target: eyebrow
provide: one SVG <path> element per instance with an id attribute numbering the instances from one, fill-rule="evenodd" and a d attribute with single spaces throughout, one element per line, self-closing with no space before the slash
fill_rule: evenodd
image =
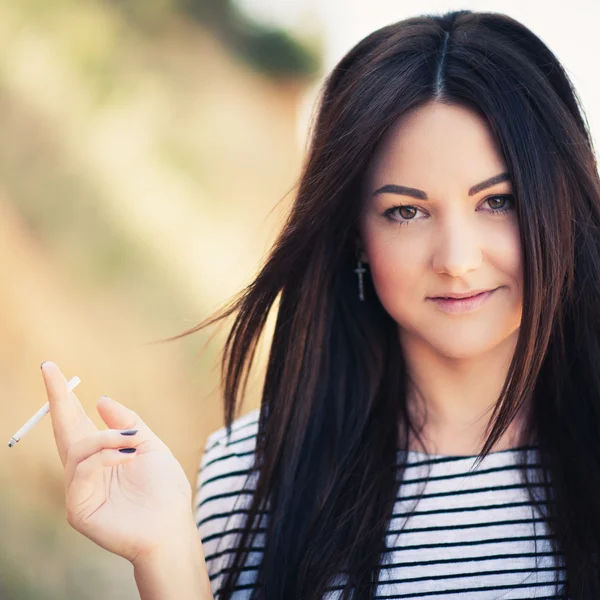
<path id="1" fill-rule="evenodd" d="M 418 189 L 394 184 L 386 184 L 375 191 L 372 195 L 373 196 L 384 193 L 391 193 L 410 196 L 418 199 L 427 200 L 428 198 L 426 192 Z M 471 196 L 487 188 L 504 181 L 510 180 L 509 172 L 503 172 L 503 173 L 493 176 L 478 183 L 469 188 L 468 195 Z"/>

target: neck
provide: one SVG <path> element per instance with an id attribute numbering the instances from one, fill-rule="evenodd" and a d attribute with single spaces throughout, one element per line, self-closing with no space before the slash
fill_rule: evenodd
<path id="1" fill-rule="evenodd" d="M 400 337 L 408 374 L 407 399 L 409 413 L 429 453 L 447 455 L 476 455 L 481 450 L 485 436 L 485 431 L 505 380 L 515 348 L 518 335 L 518 329 L 499 345 L 481 355 L 465 358 L 450 358 L 442 355 L 420 338 L 413 337 L 401 330 Z M 491 450 L 496 451 L 510 448 L 520 445 L 520 435 L 525 416 L 523 408 Z M 412 436 L 409 440 L 409 450 L 424 450 Z"/>

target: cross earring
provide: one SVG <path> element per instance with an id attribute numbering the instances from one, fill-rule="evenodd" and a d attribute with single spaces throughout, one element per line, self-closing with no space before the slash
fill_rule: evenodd
<path id="1" fill-rule="evenodd" d="M 364 294 L 363 275 L 366 271 L 361 260 L 359 258 L 357 262 L 357 268 L 353 270 L 358 276 L 358 287 L 359 293 L 358 293 L 360 301 L 364 301 Z"/>

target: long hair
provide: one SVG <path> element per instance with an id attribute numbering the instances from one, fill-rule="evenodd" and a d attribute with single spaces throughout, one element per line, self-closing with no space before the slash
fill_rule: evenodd
<path id="1" fill-rule="evenodd" d="M 430 101 L 468 106 L 484 115 L 501 148 L 514 186 L 523 256 L 523 312 L 516 349 L 488 427 L 479 460 L 488 454 L 525 401 L 531 401 L 531 416 L 522 442 L 536 441 L 543 483 L 541 496 L 528 486 L 531 501 L 542 507 L 556 551 L 562 555 L 568 580 L 559 593 L 573 600 L 600 598 L 600 205 L 600 183 L 589 129 L 573 87 L 554 53 L 530 30 L 505 14 L 461 11 L 413 17 L 381 28 L 363 39 L 343 57 L 325 81 L 295 199 L 287 222 L 255 280 L 217 316 L 176 337 L 186 335 L 230 315 L 236 315 L 225 345 L 222 368 L 226 425 L 228 430 L 241 404 L 256 348 L 270 310 L 279 302 L 262 396 L 255 457 L 256 487 L 235 554 L 219 595 L 220 600 L 230 599 L 263 515 L 268 512 L 263 559 L 259 568 L 255 600 L 320 600 L 336 574 L 345 574 L 342 598 L 373 599 L 386 549 L 386 532 L 403 476 L 398 474 L 397 451 L 408 452 L 408 430 L 415 431 L 406 406 L 406 372 L 395 323 L 383 308 L 368 277 L 364 303 L 358 300 L 354 269 L 357 223 L 361 210 L 361 182 L 375 147 L 388 128 L 406 111 Z"/>

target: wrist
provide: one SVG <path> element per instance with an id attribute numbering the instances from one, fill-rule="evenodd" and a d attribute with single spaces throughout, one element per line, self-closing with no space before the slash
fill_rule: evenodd
<path id="1" fill-rule="evenodd" d="M 132 563 L 134 570 L 134 577 L 142 600 L 209 600 L 213 600 L 210 584 L 200 537 L 194 521 L 192 518 L 189 526 L 174 531 L 172 536 L 168 540 L 149 551 L 139 554 Z"/>

